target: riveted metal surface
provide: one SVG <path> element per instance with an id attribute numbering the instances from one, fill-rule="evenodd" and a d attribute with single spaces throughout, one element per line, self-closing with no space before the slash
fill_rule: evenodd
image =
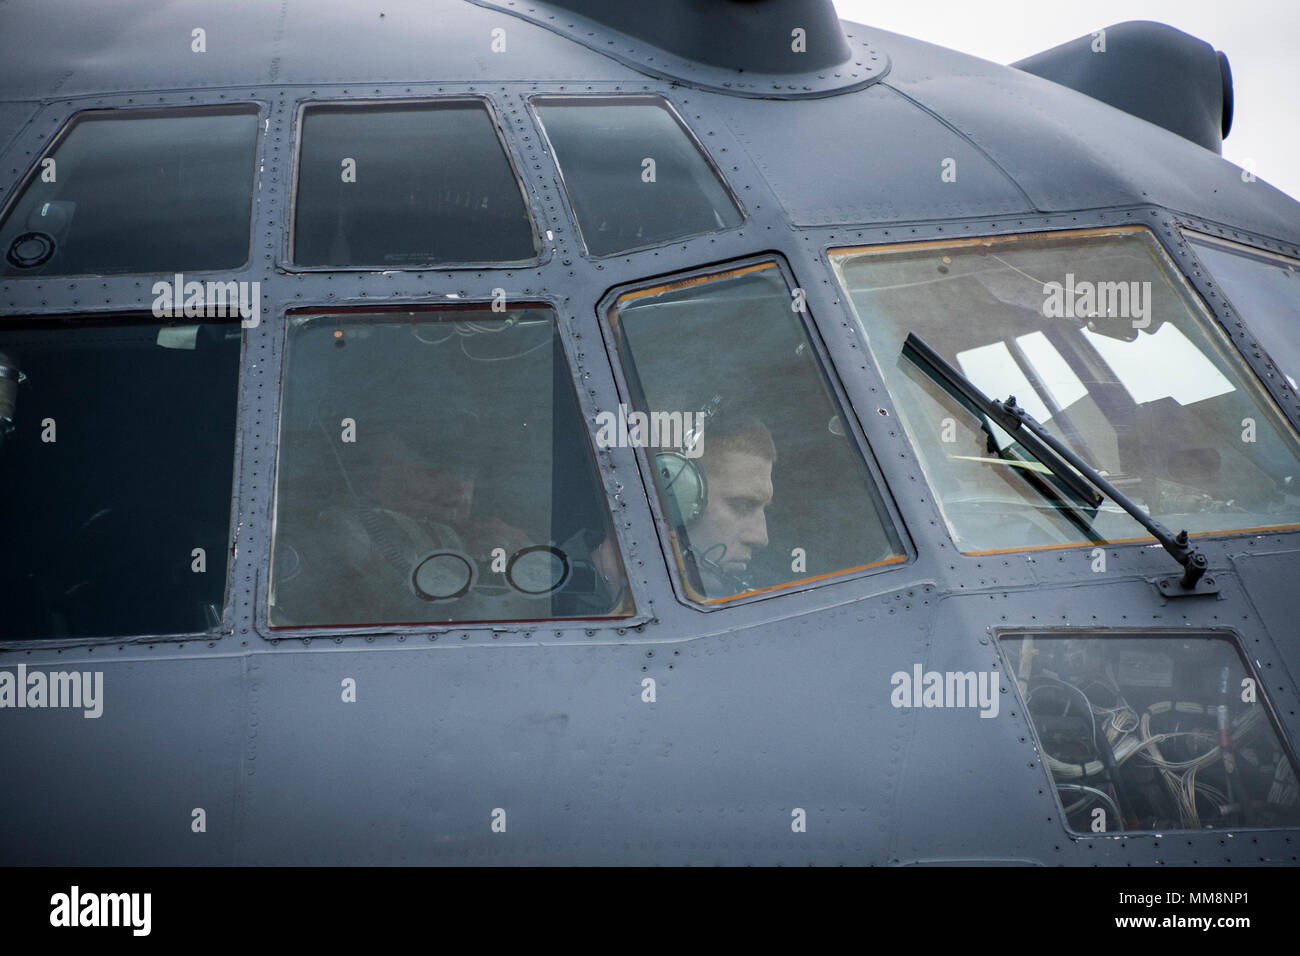
<path id="1" fill-rule="evenodd" d="M 726 122 L 761 169 L 794 225 L 813 226 L 834 223 L 874 223 L 1030 213 L 1033 207 L 1011 178 L 951 129 L 888 87 L 880 84 L 856 94 L 806 102 L 735 100 L 725 105 Z M 952 164 L 957 180 L 947 184 L 942 178 L 946 163 Z M 822 136 L 827 128 L 839 131 L 833 139 Z"/>
<path id="2" fill-rule="evenodd" d="M 229 656 L 160 661 L 145 647 L 112 645 L 54 658 L 51 670 L 103 672 L 102 714 L 87 720 L 81 710 L 24 709 L 4 712 L 5 730 L 0 746 L 9 781 L 1 801 L 9 821 L 0 857 L 6 865 L 104 864 L 146 860 L 159 865 L 216 865 L 233 861 L 237 856 L 238 756 L 245 729 L 243 660 Z M 208 831 L 201 839 L 190 830 L 195 808 L 203 810 Z M 42 667 L 41 658 L 23 655 L 2 665 Z"/>
<path id="3" fill-rule="evenodd" d="M 1171 132 L 1039 77 L 883 31 L 867 30 L 873 42 L 889 48 L 897 64 L 885 83 L 956 129 L 1011 175 L 1041 212 L 1148 203 L 1237 225 L 1250 231 L 1292 242 L 1300 241 L 1300 222 L 1294 213 L 1294 200 L 1260 180 L 1246 182 L 1240 169 L 1209 150 L 1197 147 Z"/>
<path id="4" fill-rule="evenodd" d="M 766 73 L 760 70 L 733 69 L 697 61 L 665 50 L 639 38 L 610 28 L 587 16 L 549 4 L 517 0 L 467 0 L 479 6 L 511 15 L 596 51 L 648 76 L 690 87 L 742 97 L 797 99 L 826 96 L 864 87 L 877 81 L 889 71 L 888 53 L 865 42 L 862 33 L 851 28 L 843 31 L 850 57 L 831 66 L 797 73 Z M 724 46 L 733 40 L 722 32 L 724 24 L 718 23 L 717 46 Z M 784 23 L 776 27 L 783 42 L 790 30 Z"/>
<path id="5" fill-rule="evenodd" d="M 32 102 L 0 102 L 0 154 L 4 154 L 8 147 L 37 112 L 39 104 Z M 20 174 L 21 170 L 13 171 L 5 169 L 3 178 L 7 180 Z M 16 155 L 13 161 L 18 162 Z"/>
<path id="6" fill-rule="evenodd" d="M 613 80 L 639 77 L 636 71 L 524 21 L 455 0 L 392 0 L 382 10 L 306 0 L 248 1 L 196 7 L 182 0 L 125 0 L 109 5 L 88 5 L 69 0 L 12 0 L 5 5 L 6 32 L 0 39 L 0 99 L 41 99 L 112 92 L 218 88 L 248 84 L 291 85 L 350 82 L 413 82 L 437 77 L 467 81 L 584 78 Z M 508 28 L 504 53 L 492 53 L 493 28 Z M 203 29 L 205 52 L 195 52 L 195 29 Z"/>
<path id="7" fill-rule="evenodd" d="M 1017 691 L 1004 680 L 999 715 L 892 708 L 889 675 L 911 668 L 1000 670 L 997 628 L 1232 630 L 1261 677 L 1285 735 L 1299 741 L 1293 596 L 1298 532 L 1198 538 L 1222 591 L 1214 598 L 1167 602 L 1150 583 L 1175 567 L 1165 551 L 1140 542 L 1106 545 L 1107 573 L 1088 573 L 1091 546 L 998 555 L 963 555 L 955 549 L 881 377 L 827 261 L 828 248 L 1122 225 L 1148 225 L 1295 426 L 1300 406 L 1182 241 L 1180 225 L 1295 256 L 1297 204 L 1260 183 L 1229 190 L 1236 169 L 1201 148 L 1034 78 L 876 30 L 862 35 L 894 57 L 885 85 L 799 103 L 748 101 L 648 78 L 541 27 L 447 0 L 396 5 L 384 16 L 339 5 L 322 13 L 285 2 L 249 13 L 248 41 L 219 54 L 213 26 L 204 71 L 168 54 L 126 74 L 120 65 L 177 30 L 187 52 L 190 18 L 173 5 L 135 34 L 142 8 L 129 5 L 98 58 L 89 54 L 101 13 L 87 13 L 57 57 L 24 53 L 9 61 L 0 111 L 36 97 L 44 101 L 0 155 L 0 203 L 78 109 L 255 102 L 261 110 L 249 264 L 222 279 L 261 282 L 262 322 L 243 332 L 227 602 L 222 627 L 209 634 L 17 643 L 0 648 L 0 664 L 104 670 L 105 717 L 26 712 L 20 733 L 0 734 L 0 761 L 23 768 L 50 752 L 66 753 L 26 785 L 0 791 L 0 815 L 29 837 L 0 844 L 0 861 L 63 863 L 199 862 L 900 863 L 970 860 L 1087 864 L 1296 861 L 1300 832 L 1290 829 L 1082 837 L 1067 833 Z M 589 422 L 627 396 L 598 305 L 616 288 L 754 258 L 774 258 L 806 294 L 809 325 L 908 554 L 906 563 L 703 612 L 679 597 L 642 458 L 630 447 L 595 451 L 636 605 L 633 619 L 352 629 L 268 629 L 265 609 L 287 310 L 491 301 L 494 291 L 554 306 L 580 409 Z M 292 270 L 286 260 L 297 108 L 307 100 L 486 96 L 520 175 L 544 250 L 536 264 L 377 272 Z M 659 93 L 681 114 L 742 203 L 746 219 L 732 229 L 595 260 L 585 254 L 554 163 L 527 100 L 539 94 Z M 0 316 L 149 310 L 156 275 L 0 278 Z M 336 36 L 343 22 L 355 27 L 356 55 L 328 56 L 300 38 Z M 866 149 L 854 181 L 822 198 L 818 177 Z M 198 806 L 209 812 L 207 843 L 178 842 Z M 505 24 L 508 53 L 489 53 L 490 29 Z M 813 138 L 779 148 L 783 122 Z M 957 155 L 957 182 L 940 181 L 941 160 Z M 340 703 L 341 681 L 356 680 L 357 703 Z M 807 812 L 807 833 L 791 831 L 793 809 Z M 508 814 L 506 833 L 491 831 L 493 809 Z M 89 806 L 120 808 L 108 827 Z M 656 702 L 643 700 L 645 678 L 655 680 Z"/>

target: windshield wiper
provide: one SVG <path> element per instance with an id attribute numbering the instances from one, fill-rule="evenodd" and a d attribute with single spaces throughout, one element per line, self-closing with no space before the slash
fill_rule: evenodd
<path id="1" fill-rule="evenodd" d="M 1197 590 L 1197 584 L 1208 568 L 1208 559 L 1200 550 L 1189 546 L 1187 530 L 1182 530 L 1175 536 L 1046 430 L 1009 396 L 1005 402 L 989 399 L 969 379 L 914 333 L 908 333 L 902 353 L 939 384 L 971 412 L 985 415 L 1009 433 L 1050 471 L 1071 494 L 1095 511 L 1102 500 L 1093 488 L 1099 489 L 1147 529 L 1183 568 L 1184 572 L 1177 585 L 1185 593 L 1209 593 L 1208 589 Z M 1170 590 L 1162 581 L 1161 591 L 1170 597 L 1180 592 Z"/>

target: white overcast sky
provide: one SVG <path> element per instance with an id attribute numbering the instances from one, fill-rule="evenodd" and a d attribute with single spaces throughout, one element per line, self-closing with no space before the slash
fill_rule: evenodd
<path id="1" fill-rule="evenodd" d="M 832 0 L 840 18 L 910 36 L 1005 65 L 1107 26 L 1130 20 L 1158 20 L 1201 39 L 1227 54 L 1232 70 L 1235 95 L 1234 123 L 1224 144 L 1223 157 L 1241 166 L 1252 159 L 1257 176 L 1294 197 L 1300 197 L 1300 108 L 1297 104 L 1300 33 L 1300 0 L 993 0 Z"/>

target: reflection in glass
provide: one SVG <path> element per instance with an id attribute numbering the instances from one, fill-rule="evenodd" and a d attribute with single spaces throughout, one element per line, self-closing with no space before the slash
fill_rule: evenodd
<path id="1" fill-rule="evenodd" d="M 0 328 L 0 366 L 22 374 L 10 401 L 0 401 L 0 515 L 7 543 L 0 547 L 0 639 L 102 637 L 206 632 L 221 625 L 225 593 L 241 331 L 238 322 L 211 321 L 179 326 L 145 317 L 66 316 L 4 321 Z"/>
<path id="2" fill-rule="evenodd" d="M 486 104 L 475 99 L 452 99 L 436 102 L 311 105 L 302 114 L 292 241 L 292 260 L 304 266 L 412 266 L 448 262 L 508 262 L 536 258 L 536 237 L 519 184 Z"/>
<path id="3" fill-rule="evenodd" d="M 1187 232 L 1190 244 L 1234 306 L 1251 333 L 1265 348 L 1278 370 L 1287 377 L 1293 389 L 1300 389 L 1300 307 L 1300 262 L 1228 241 Z"/>
<path id="4" fill-rule="evenodd" d="M 0 227 L 0 274 L 11 276 L 181 272 L 239 268 L 248 258 L 258 115 L 253 105 L 175 110 L 104 110 L 77 114 L 49 157 L 54 163 L 38 163 Z"/>
<path id="5" fill-rule="evenodd" d="M 627 616 L 633 611 L 623 566 L 551 309 L 541 307 L 494 313 L 487 305 L 456 309 L 290 316 L 282 408 L 270 617 L 271 626 L 354 625 Z"/>
<path id="6" fill-rule="evenodd" d="M 791 292 L 775 263 L 765 263 L 630 292 L 620 296 L 609 313 L 637 412 L 651 416 L 644 434 L 636 431 L 650 459 L 662 509 L 667 517 L 679 567 L 689 594 L 699 600 L 716 601 L 901 559 L 901 547 L 888 526 L 862 457 L 846 434 L 841 411 L 797 314 L 791 309 Z M 658 429 L 654 420 L 678 415 L 690 428 Z"/>
<path id="7" fill-rule="evenodd" d="M 741 223 L 742 216 L 730 194 L 696 142 L 665 101 L 657 96 L 544 98 L 533 101 L 553 151 L 587 249 L 592 255 L 601 256 L 668 240 L 728 229 Z"/>
<path id="8" fill-rule="evenodd" d="M 1294 827 L 1300 824 L 1300 801 L 1294 760 L 1285 746 L 1268 709 L 1264 684 L 1251 673 L 1231 638 L 1208 633 L 1089 635 L 1047 633 L 999 635 L 1010 673 L 1016 679 L 1071 830 L 1081 833 L 1241 827 Z"/>
<path id="9" fill-rule="evenodd" d="M 1029 475 L 1035 462 L 1011 461 L 1001 453 L 1015 443 L 995 424 L 986 429 L 900 353 L 907 333 L 914 332 L 961 369 L 992 399 L 1014 398 L 1045 427 L 1164 525 L 1201 533 L 1300 525 L 1300 443 L 1146 229 L 1127 229 L 833 251 L 832 260 L 961 551 L 976 552 L 1146 537 L 1144 528 L 1109 501 L 1095 515 L 1064 511 Z M 1062 310 L 1062 289 L 1077 293 Z"/>

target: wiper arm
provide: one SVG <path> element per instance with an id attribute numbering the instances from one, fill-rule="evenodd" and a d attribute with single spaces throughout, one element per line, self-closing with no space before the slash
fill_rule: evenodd
<path id="1" fill-rule="evenodd" d="M 1015 437 L 1025 449 L 1044 465 L 1057 480 L 1057 490 L 1067 492 L 1074 500 L 1074 504 L 1095 512 L 1103 500 L 1092 487 L 1055 455 L 1051 449 L 1040 441 L 1037 433 L 1027 431 L 1022 427 L 1023 421 L 1015 412 L 1023 412 L 1017 406 L 1014 412 L 999 402 L 990 400 L 961 372 L 955 368 L 914 333 L 910 333 L 904 344 L 903 353 L 946 390 L 973 414 L 986 416 Z"/>
<path id="2" fill-rule="evenodd" d="M 1121 492 L 1046 430 L 1009 396 L 1005 402 L 988 399 L 969 379 L 914 333 L 909 333 L 902 350 L 905 355 L 970 410 L 986 415 L 1019 441 L 1022 446 L 1050 470 L 1070 492 L 1095 510 L 1103 500 L 1093 489 L 1099 489 L 1147 529 L 1185 570 L 1178 585 L 1186 591 L 1195 591 L 1198 582 L 1208 569 L 1208 560 L 1200 550 L 1190 547 L 1186 530 L 1174 535 Z"/>

